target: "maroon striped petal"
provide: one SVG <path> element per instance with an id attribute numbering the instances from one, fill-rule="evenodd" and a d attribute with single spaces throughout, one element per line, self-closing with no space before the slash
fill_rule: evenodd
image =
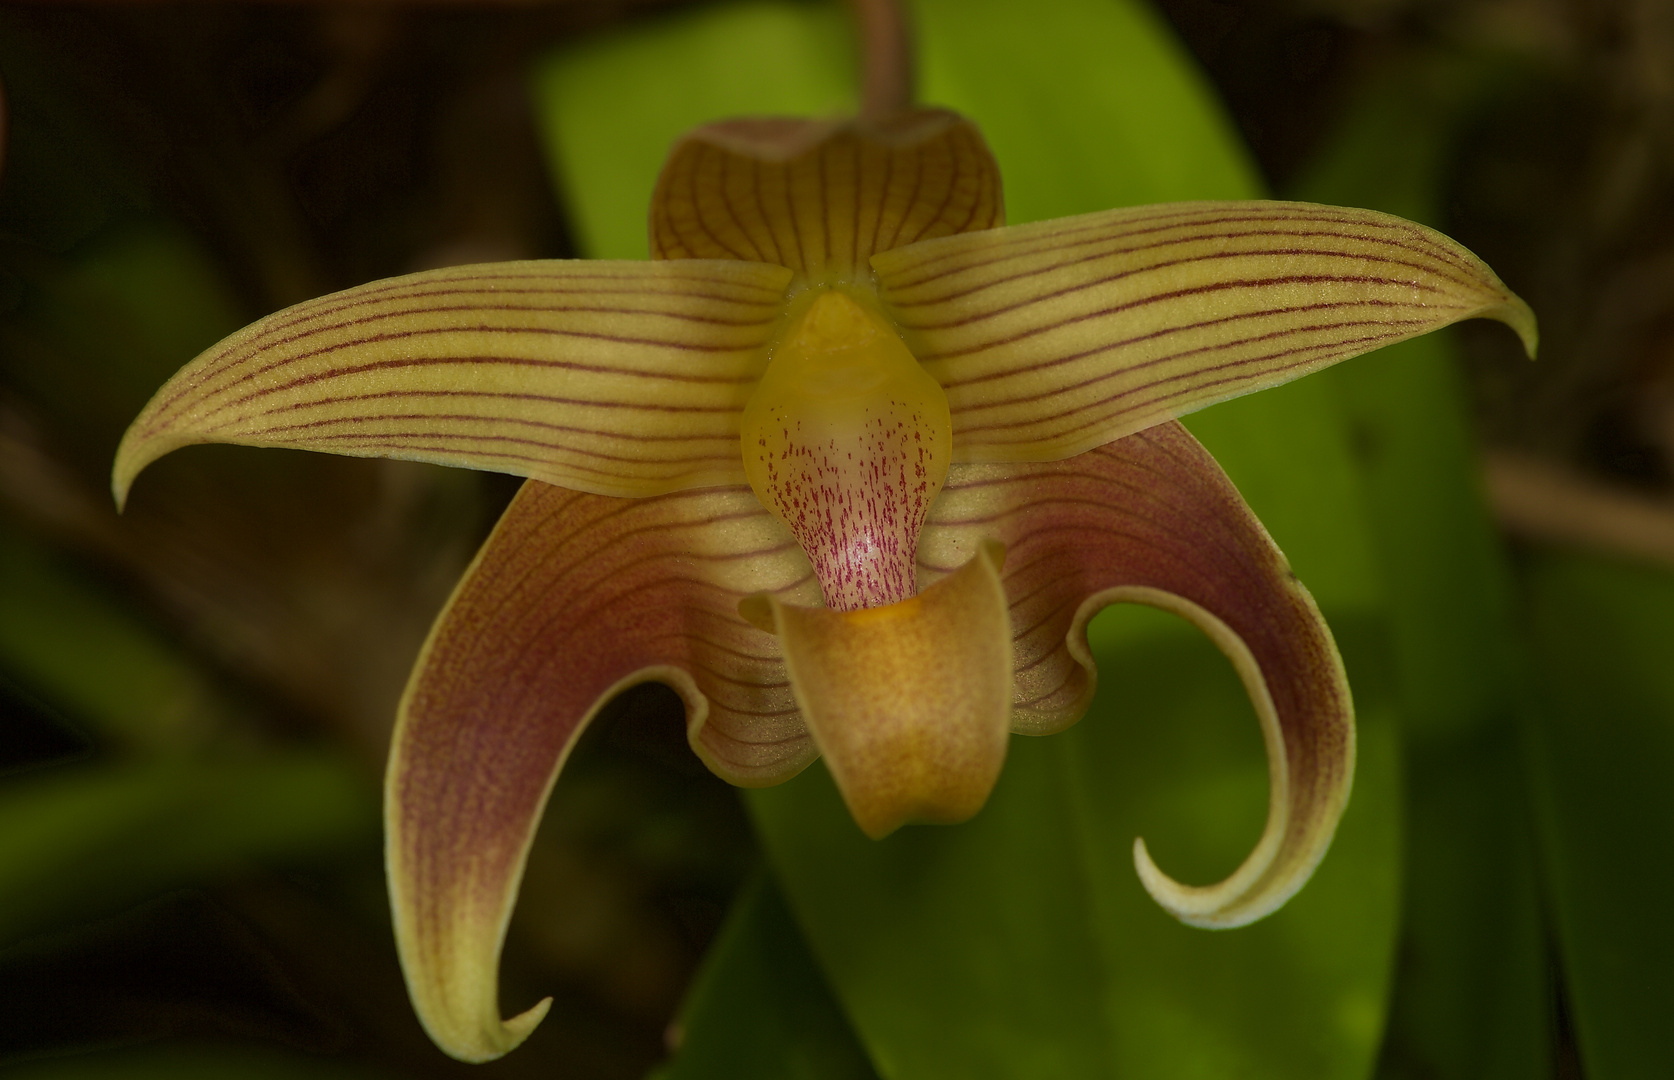
<path id="1" fill-rule="evenodd" d="M 599 494 L 642 496 L 690 487 L 742 482 L 738 417 L 766 363 L 766 347 L 778 331 L 790 270 L 760 263 L 704 261 L 676 263 L 548 261 L 457 267 L 380 281 L 297 305 L 254 323 L 203 353 L 167 382 L 131 426 L 118 452 L 112 482 L 120 504 L 139 470 L 171 450 L 196 442 L 224 442 L 420 460 L 517 474 Z"/>
<path id="2" fill-rule="evenodd" d="M 744 488 L 717 488 L 638 500 L 607 498 L 525 483 L 430 634 L 403 699 L 393 740 L 386 786 L 387 861 L 397 941 L 414 1005 L 433 1039 L 455 1057 L 480 1062 L 517 1046 L 544 1014 L 545 1004 L 502 1022 L 495 992 L 499 952 L 528 851 L 543 805 L 571 747 L 603 703 L 630 684 L 653 680 L 669 683 L 685 699 L 690 743 L 712 769 L 734 783 L 757 786 L 786 780 L 817 755 L 798 715 L 776 641 L 737 616 L 740 597 L 763 592 L 799 604 L 818 603 L 818 589 L 807 561 L 783 526 Z"/>
<path id="3" fill-rule="evenodd" d="M 769 118 L 727 120 L 695 130 L 674 147 L 661 174 L 652 202 L 651 249 L 655 259 L 742 259 L 788 266 L 814 281 L 870 281 L 867 259 L 873 254 L 916 241 L 996 226 L 1004 222 L 999 170 L 976 125 L 946 110 L 923 109 L 902 113 L 882 122 Z"/>
<path id="4" fill-rule="evenodd" d="M 1007 544 L 1004 580 L 1010 601 L 1016 666 L 1012 730 L 1033 735 L 1060 730 L 1080 719 L 1092 697 L 1096 673 L 1084 634 L 1087 621 L 1109 603 L 1136 602 L 1171 610 L 1194 622 L 1228 655 L 1246 685 L 1266 738 L 1270 770 L 1270 803 L 1266 829 L 1254 851 L 1226 881 L 1207 887 L 1182 886 L 1154 867 L 1141 840 L 1135 840 L 1135 863 L 1145 887 L 1164 908 L 1194 926 L 1227 927 L 1248 923 L 1276 909 L 1304 883 L 1327 848 L 1348 796 L 1353 770 L 1354 740 L 1351 697 L 1333 639 L 1310 596 L 1212 457 L 1177 423 L 1168 422 L 1061 463 L 955 466 L 920 541 L 920 581 L 928 584 L 963 564 L 985 539 Z"/>
<path id="5" fill-rule="evenodd" d="M 881 298 L 914 353 L 947 392 L 953 418 L 956 461 L 1055 461 L 1222 400 L 1294 379 L 1340 360 L 1471 317 L 1492 317 L 1513 326 L 1532 355 L 1536 332 L 1532 314 L 1479 259 L 1452 240 L 1423 226 L 1377 212 L 1295 203 L 1206 201 L 1123 209 L 929 241 L 874 255 Z"/>

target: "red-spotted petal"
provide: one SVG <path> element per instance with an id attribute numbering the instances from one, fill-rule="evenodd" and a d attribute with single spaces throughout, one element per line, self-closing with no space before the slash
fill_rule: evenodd
<path id="1" fill-rule="evenodd" d="M 538 1023 L 546 1004 L 505 1022 L 500 1017 L 496 987 L 499 950 L 540 812 L 569 751 L 603 703 L 629 685 L 655 679 L 673 686 L 686 703 L 690 743 L 714 771 L 735 783 L 758 786 L 787 779 L 817 756 L 799 717 L 775 639 L 741 620 L 736 609 L 741 597 L 765 592 L 801 604 L 817 603 L 818 590 L 808 563 L 788 533 L 745 488 L 710 489 L 639 500 L 605 498 L 528 482 L 517 496 L 433 629 L 401 703 L 386 783 L 387 861 L 397 939 L 414 1006 L 436 1043 L 461 1060 L 483 1061 L 512 1050 Z"/>
<path id="2" fill-rule="evenodd" d="M 969 121 L 945 110 L 919 109 L 878 121 L 813 120 L 766 118 L 728 120 L 695 130 L 674 147 L 660 176 L 651 207 L 651 251 L 656 259 L 744 259 L 787 266 L 816 281 L 869 281 L 868 259 L 873 253 L 930 238 L 993 227 L 1004 222 L 999 170 L 978 129 Z"/>
<path id="3" fill-rule="evenodd" d="M 1339 361 L 1470 317 L 1498 318 L 1517 330 L 1532 355 L 1535 344 L 1535 318 L 1479 258 L 1435 230 L 1374 211 L 1280 202 L 1204 202 L 1122 209 L 928 241 L 874 255 L 880 296 L 913 352 L 946 391 L 953 420 L 956 461 L 1037 461 L 1061 459 L 1222 400 L 1285 382 Z"/>
<path id="4" fill-rule="evenodd" d="M 1195 622 L 1228 655 L 1246 685 L 1267 740 L 1271 802 L 1264 836 L 1242 866 L 1226 881 L 1207 887 L 1182 886 L 1154 867 L 1141 840 L 1135 843 L 1136 867 L 1145 886 L 1162 906 L 1186 922 L 1211 927 L 1239 926 L 1273 911 L 1301 887 L 1324 854 L 1350 791 L 1354 753 L 1353 704 L 1329 628 L 1281 554 L 1211 456 L 1178 424 L 1171 421 L 1062 463 L 955 466 L 920 541 L 920 581 L 927 584 L 963 564 L 983 540 L 998 539 L 1008 546 L 1004 578 L 1011 605 L 1016 669 L 1013 730 L 1034 735 L 1059 730 L 1079 720 L 1092 696 L 1096 671 L 1084 636 L 1087 620 L 1111 602 L 1138 602 L 1171 610 Z"/>
<path id="5" fill-rule="evenodd" d="M 742 482 L 738 417 L 767 361 L 766 348 L 779 329 L 790 270 L 760 263 L 700 260 L 677 263 L 546 261 L 456 267 L 379 281 L 297 305 L 252 324 L 204 352 L 169 380 L 130 427 L 118 451 L 112 481 L 120 505 L 136 473 L 157 458 L 186 444 L 221 442 L 428 461 L 515 474 L 601 494 L 638 497 L 691 487 Z"/>

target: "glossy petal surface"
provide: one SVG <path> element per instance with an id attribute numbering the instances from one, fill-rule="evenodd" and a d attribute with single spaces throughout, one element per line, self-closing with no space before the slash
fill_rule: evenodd
<path id="1" fill-rule="evenodd" d="M 608 499 L 529 482 L 515 499 L 432 632 L 403 699 L 386 785 L 387 858 L 398 942 L 415 1007 L 435 1040 L 457 1058 L 486 1061 L 516 1046 L 538 1022 L 545 1005 L 503 1024 L 495 992 L 499 951 L 540 811 L 570 749 L 602 704 L 625 687 L 648 680 L 666 681 L 685 699 L 690 742 L 711 768 L 733 782 L 750 785 L 781 781 L 810 763 L 815 749 L 803 730 L 774 640 L 741 620 L 735 610 L 741 596 L 764 592 L 811 604 L 818 596 L 808 564 L 788 534 L 744 488 L 711 489 L 640 500 Z"/>
<path id="2" fill-rule="evenodd" d="M 917 357 L 948 392 L 957 461 L 1050 460 L 1066 457 L 1205 406 L 1291 380 L 1361 353 L 1471 317 L 1497 318 L 1515 327 L 1533 352 L 1534 318 L 1479 259 L 1440 233 L 1387 214 L 1301 203 L 1204 201 L 1122 209 L 932 241 L 874 256 L 881 297 Z"/>
<path id="3" fill-rule="evenodd" d="M 790 270 L 765 264 L 708 260 L 665 263 L 551 261 L 491 264 L 431 271 L 372 283 L 295 306 L 260 320 L 206 351 L 163 386 L 130 428 L 118 453 L 113 482 L 119 501 L 145 464 L 192 442 L 224 442 L 420 460 L 521 475 L 603 495 L 638 496 L 742 480 L 737 447 L 739 414 L 766 362 L 765 348 L 777 330 Z"/>
<path id="4" fill-rule="evenodd" d="M 1170 610 L 1197 624 L 1226 653 L 1246 685 L 1268 745 L 1270 791 L 1267 830 L 1243 866 L 1218 886 L 1184 887 L 1160 872 L 1137 840 L 1134 859 L 1142 880 L 1157 902 L 1186 922 L 1206 926 L 1240 926 L 1274 910 L 1303 884 L 1327 848 L 1349 794 L 1354 756 L 1352 704 L 1335 645 L 1311 598 L 1292 575 L 1286 561 L 1209 454 L 1177 423 L 1168 423 L 1060 464 L 957 467 L 921 541 L 922 573 L 929 578 L 961 563 L 966 550 L 988 537 L 1008 546 L 1005 580 L 1014 625 L 1017 679 L 1013 730 L 1045 734 L 1079 720 L 1093 694 L 1096 674 L 1086 643 L 1086 622 L 1110 602 L 1138 602 Z"/>
<path id="5" fill-rule="evenodd" d="M 778 118 L 730 120 L 700 128 L 677 144 L 664 167 L 652 202 L 651 251 L 658 259 L 744 259 L 787 266 L 816 281 L 869 279 L 868 258 L 874 253 L 919 241 L 1002 224 L 1003 212 L 999 170 L 975 125 L 951 112 L 925 109 L 909 112 L 884 123 Z"/>

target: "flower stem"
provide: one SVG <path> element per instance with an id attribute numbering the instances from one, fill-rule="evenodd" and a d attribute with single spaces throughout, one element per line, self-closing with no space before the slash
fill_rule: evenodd
<path id="1" fill-rule="evenodd" d="M 857 24 L 862 63 L 861 118 L 868 120 L 881 120 L 910 106 L 913 98 L 913 76 L 908 24 L 900 0 L 851 0 Z"/>

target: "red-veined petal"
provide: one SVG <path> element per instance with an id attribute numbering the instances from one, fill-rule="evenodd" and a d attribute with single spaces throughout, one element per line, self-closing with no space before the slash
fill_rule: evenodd
<path id="1" fill-rule="evenodd" d="M 239 331 L 192 361 L 162 387 L 129 429 L 118 452 L 112 480 L 119 504 L 136 474 L 157 457 L 191 443 L 223 442 L 419 460 L 516 474 L 602 495 L 645 496 L 683 488 L 741 482 L 738 417 L 766 363 L 766 347 L 778 331 L 790 270 L 759 263 L 702 260 L 673 263 L 552 261 L 504 263 L 442 269 L 372 283 L 288 308 Z"/>
<path id="2" fill-rule="evenodd" d="M 1008 545 L 1005 582 L 1011 605 L 1017 670 L 1012 730 L 1033 735 L 1060 730 L 1079 719 L 1092 697 L 1096 673 L 1084 632 L 1089 619 L 1110 602 L 1137 602 L 1168 609 L 1194 622 L 1226 653 L 1243 680 L 1263 729 L 1269 756 L 1270 802 L 1266 830 L 1254 851 L 1226 881 L 1207 887 L 1183 886 L 1160 872 L 1136 839 L 1135 863 L 1145 887 L 1162 906 L 1189 924 L 1214 927 L 1240 926 L 1273 911 L 1302 886 L 1328 846 L 1351 786 L 1354 750 L 1352 701 L 1333 639 L 1315 605 L 1257 519 L 1210 455 L 1178 424 L 1171 421 L 1061 463 L 955 466 L 920 540 L 920 582 L 932 581 L 962 564 L 983 541 L 996 539 Z"/>
<path id="3" fill-rule="evenodd" d="M 502 1022 L 495 992 L 499 953 L 532 837 L 548 794 L 571 748 L 597 710 L 617 692 L 641 681 L 665 681 L 685 699 L 691 744 L 712 769 L 734 783 L 758 785 L 786 780 L 817 754 L 800 721 L 775 640 L 737 616 L 740 597 L 765 592 L 799 603 L 817 603 L 818 590 L 808 563 L 789 534 L 745 488 L 711 489 L 637 500 L 602 497 L 525 483 L 430 634 L 401 704 L 386 782 L 387 861 L 397 940 L 414 1005 L 435 1042 L 459 1059 L 484 1061 L 509 1051 L 538 1023 L 546 1004 Z"/>
<path id="4" fill-rule="evenodd" d="M 868 256 L 903 244 L 1002 224 L 1003 212 L 999 170 L 979 131 L 970 121 L 944 110 L 924 109 L 901 113 L 883 122 L 765 118 L 728 120 L 695 130 L 674 147 L 661 173 L 652 203 L 651 251 L 658 259 L 745 259 L 788 266 L 814 281 L 869 281 Z"/>
<path id="5" fill-rule="evenodd" d="M 952 412 L 956 461 L 1058 460 L 1225 399 L 1282 383 L 1342 360 L 1471 317 L 1490 317 L 1513 326 L 1532 355 L 1535 345 L 1534 317 L 1479 258 L 1435 230 L 1373 211 L 1281 202 L 1202 202 L 1122 209 L 929 241 L 873 256 L 881 298 L 919 360 L 946 390 Z"/>

